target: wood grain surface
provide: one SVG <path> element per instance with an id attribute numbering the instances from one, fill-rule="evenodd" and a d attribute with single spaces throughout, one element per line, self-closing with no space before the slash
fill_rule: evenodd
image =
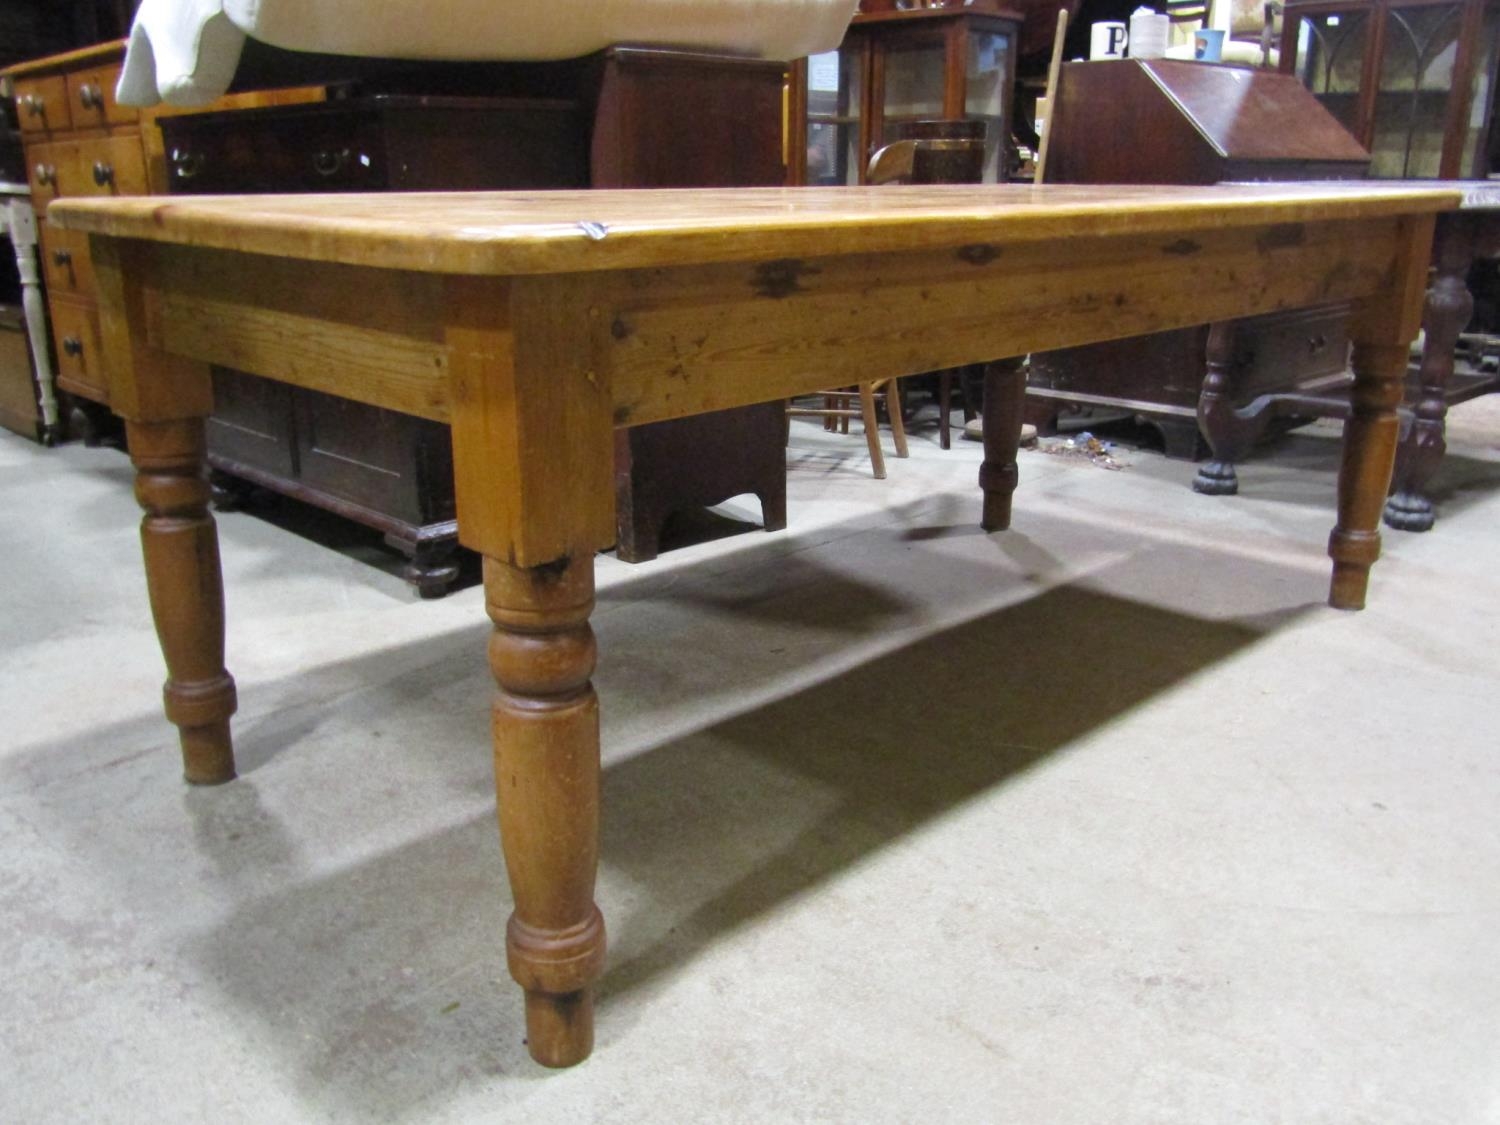
<path id="1" fill-rule="evenodd" d="M 1250 225 L 1321 222 L 1455 209 L 1461 200 L 1458 190 L 1359 183 L 1170 187 L 958 185 L 863 188 L 778 188 L 225 197 L 59 200 L 48 209 L 48 220 L 63 227 L 119 237 L 210 247 L 290 258 L 429 272 L 504 275 L 569 272 L 949 247 L 1118 234 L 1184 233 Z"/>

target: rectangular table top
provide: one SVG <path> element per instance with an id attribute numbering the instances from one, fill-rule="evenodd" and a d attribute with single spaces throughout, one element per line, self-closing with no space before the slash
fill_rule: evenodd
<path id="1" fill-rule="evenodd" d="M 992 241 L 1014 242 L 1350 220 L 1451 210 L 1461 205 L 1457 188 L 1352 182 L 1308 185 L 1293 183 L 1213 186 L 975 185 L 794 188 L 606 190 L 482 193 L 73 198 L 53 202 L 47 215 L 56 226 L 107 235 L 308 260 L 427 272 L 490 275 L 544 274 L 955 247 Z"/>

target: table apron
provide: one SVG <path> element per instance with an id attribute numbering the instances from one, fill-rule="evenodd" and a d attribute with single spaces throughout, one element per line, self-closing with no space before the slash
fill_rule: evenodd
<path id="1" fill-rule="evenodd" d="M 742 263 L 577 274 L 565 289 L 578 303 L 563 321 L 587 338 L 587 347 L 569 349 L 589 370 L 569 373 L 609 387 L 615 426 L 635 425 L 849 384 L 1291 308 L 1361 300 L 1391 286 L 1412 219 L 1385 217 L 1313 224 L 1260 225 L 1152 236 L 1113 236 Z M 159 345 L 165 351 L 434 420 L 451 422 L 446 280 L 440 275 L 322 263 L 175 245 L 156 245 L 149 284 L 157 293 Z M 496 295 L 495 325 L 509 331 L 513 310 L 502 306 L 545 277 L 486 281 Z"/>

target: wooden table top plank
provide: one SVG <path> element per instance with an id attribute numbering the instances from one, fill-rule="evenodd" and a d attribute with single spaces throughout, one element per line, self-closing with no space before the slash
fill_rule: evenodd
<path id="1" fill-rule="evenodd" d="M 905 250 L 1113 235 L 1180 234 L 1239 226 L 1309 223 L 1445 211 L 1460 206 L 1459 190 L 1366 182 L 1318 185 L 1280 184 L 1199 187 L 1055 185 L 610 190 L 483 193 L 157 197 L 58 200 L 47 213 L 56 226 L 105 235 L 313 260 L 428 272 L 485 275 L 561 273 Z"/>

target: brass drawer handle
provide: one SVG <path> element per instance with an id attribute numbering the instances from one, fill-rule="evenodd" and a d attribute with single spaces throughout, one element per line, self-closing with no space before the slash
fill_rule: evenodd
<path id="1" fill-rule="evenodd" d="M 59 267 L 64 267 L 71 266 L 72 262 L 72 255 L 70 250 L 66 249 L 58 249 L 53 251 L 52 258 L 55 265 Z"/>
<path id="2" fill-rule="evenodd" d="M 79 89 L 79 100 L 83 108 L 87 110 L 98 108 L 102 109 L 104 104 L 100 86 L 96 84 L 86 83 Z"/>
<path id="3" fill-rule="evenodd" d="M 201 155 L 190 150 L 178 149 L 174 148 L 170 156 L 174 176 L 182 180 L 188 180 L 194 178 L 201 172 L 204 161 Z"/>
<path id="4" fill-rule="evenodd" d="M 101 161 L 94 163 L 92 173 L 95 184 L 101 187 L 114 183 L 114 170 L 110 164 Z"/>
<path id="5" fill-rule="evenodd" d="M 42 116 L 45 112 L 45 97 L 39 94 L 26 94 L 19 99 L 19 105 L 31 116 Z"/>
<path id="6" fill-rule="evenodd" d="M 34 170 L 34 177 L 40 185 L 49 186 L 56 186 L 57 178 L 57 168 L 53 165 L 38 163 Z"/>
<path id="7" fill-rule="evenodd" d="M 70 357 L 78 357 L 82 355 L 83 351 L 83 344 L 80 338 L 71 335 L 64 337 L 62 342 L 63 352 Z"/>
<path id="8" fill-rule="evenodd" d="M 313 158 L 313 168 L 320 176 L 330 177 L 336 174 L 346 165 L 350 158 L 350 150 L 346 148 L 336 152 L 325 150 L 318 152 Z"/>

